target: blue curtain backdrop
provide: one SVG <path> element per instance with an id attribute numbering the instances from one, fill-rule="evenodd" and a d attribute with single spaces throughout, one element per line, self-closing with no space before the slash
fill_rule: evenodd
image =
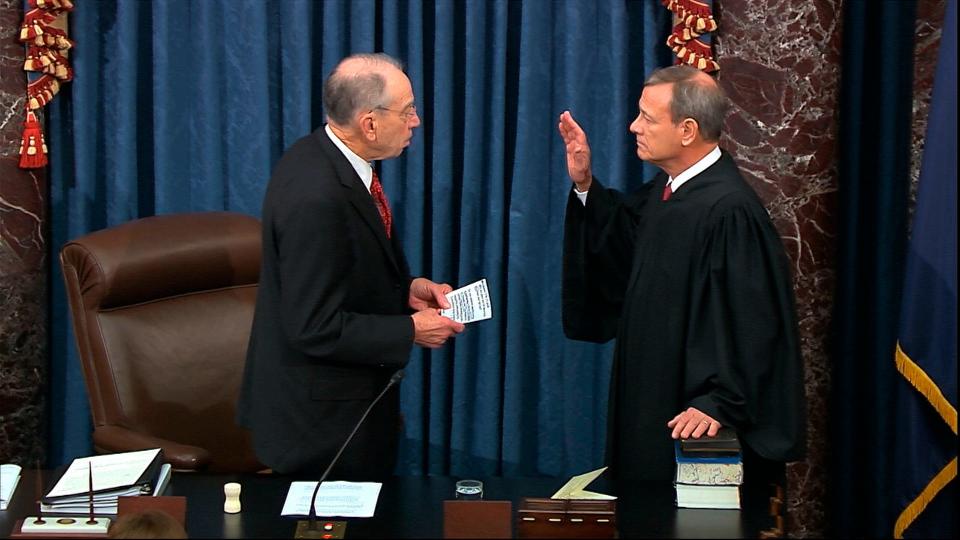
<path id="1" fill-rule="evenodd" d="M 598 177 L 627 190 L 653 174 L 641 168 L 627 126 L 634 116 L 642 80 L 653 68 L 670 63 L 670 51 L 662 44 L 670 28 L 670 14 L 657 1 L 592 0 L 458 1 L 160 0 L 80 2 L 70 18 L 71 58 L 77 75 L 50 108 L 52 248 L 84 233 L 144 216 L 190 211 L 229 210 L 259 216 L 262 195 L 274 163 L 293 141 L 322 125 L 321 82 L 340 58 L 352 52 L 384 51 L 405 61 L 424 122 L 403 157 L 383 163 L 382 176 L 414 273 L 458 286 L 486 277 L 492 296 L 494 319 L 472 325 L 452 346 L 437 352 L 415 351 L 401 389 L 406 424 L 398 473 L 441 474 L 565 475 L 592 469 L 603 462 L 611 347 L 566 341 L 560 326 L 560 269 L 563 210 L 570 185 L 556 125 L 560 112 L 569 108 L 589 133 Z M 51 467 L 91 452 L 89 414 L 56 256 L 51 253 Z"/>
<path id="2" fill-rule="evenodd" d="M 884 538 L 891 537 L 895 515 L 891 503 L 895 462 L 893 455 L 898 436 L 895 391 L 901 380 L 893 361 L 898 330 L 906 249 L 909 197 L 915 24 L 917 5 L 913 0 L 898 2 L 846 1 L 843 14 L 843 51 L 839 124 L 839 185 L 837 283 L 834 312 L 832 392 L 829 417 L 831 537 Z M 944 46 L 955 46 L 946 40 Z"/>

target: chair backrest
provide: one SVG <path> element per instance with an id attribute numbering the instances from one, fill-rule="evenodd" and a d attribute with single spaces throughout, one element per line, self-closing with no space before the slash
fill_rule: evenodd
<path id="1" fill-rule="evenodd" d="M 253 317 L 261 253 L 260 221 L 250 216 L 227 212 L 204 212 L 143 218 L 92 233 L 67 243 L 59 254 L 94 424 L 94 439 L 99 451 L 119 451 L 116 445 L 97 444 L 99 431 L 117 428 L 206 449 L 210 458 L 206 468 L 213 471 L 248 471 L 262 468 L 253 454 L 248 433 L 236 425 L 234 415 Z"/>

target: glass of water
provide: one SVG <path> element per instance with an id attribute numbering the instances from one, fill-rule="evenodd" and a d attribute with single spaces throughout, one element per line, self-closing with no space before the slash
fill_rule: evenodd
<path id="1" fill-rule="evenodd" d="M 461 500 L 479 500 L 483 499 L 483 485 L 482 481 L 471 479 L 464 479 L 456 482 L 455 495 L 456 499 Z"/>

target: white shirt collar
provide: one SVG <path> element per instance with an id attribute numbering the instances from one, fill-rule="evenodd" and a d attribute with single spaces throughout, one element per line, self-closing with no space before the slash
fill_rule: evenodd
<path id="1" fill-rule="evenodd" d="M 721 156 L 721 151 L 717 145 L 714 149 L 690 167 L 682 172 L 675 178 L 669 178 L 668 183 L 671 187 L 671 191 L 675 192 L 685 183 L 711 166 L 719 160 Z"/>
<path id="2" fill-rule="evenodd" d="M 330 139 L 344 155 L 348 160 L 364 184 L 369 192 L 373 173 L 372 164 L 359 156 L 346 146 L 333 132 L 327 123 L 325 126 L 325 132 Z"/>

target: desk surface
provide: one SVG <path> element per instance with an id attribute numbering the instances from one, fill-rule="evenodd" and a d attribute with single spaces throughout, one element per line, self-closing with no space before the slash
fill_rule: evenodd
<path id="1" fill-rule="evenodd" d="M 187 529 L 191 538 L 292 538 L 297 518 L 279 516 L 291 479 L 276 475 L 219 475 L 200 473 L 175 473 L 165 494 L 187 496 Z M 639 486 L 635 493 L 622 494 L 618 502 L 618 517 L 620 537 L 673 538 L 758 538 L 759 531 L 773 525 L 767 514 L 769 492 L 743 486 L 743 511 L 720 510 L 676 509 L 673 502 L 673 489 L 671 485 Z M 448 477 L 395 477 L 383 485 L 374 518 L 347 520 L 346 538 L 441 538 L 443 533 L 442 501 L 453 497 L 455 479 Z M 515 514 L 521 497 L 548 497 L 564 483 L 564 478 L 513 478 L 483 477 L 485 500 L 512 500 Z M 9 536 L 16 520 L 36 513 L 35 496 L 37 471 L 25 471 L 8 511 L 0 511 L 0 538 Z M 241 482 L 242 513 L 223 514 L 223 483 L 231 481 Z M 611 492 L 601 479 L 590 487 L 594 491 Z"/>

